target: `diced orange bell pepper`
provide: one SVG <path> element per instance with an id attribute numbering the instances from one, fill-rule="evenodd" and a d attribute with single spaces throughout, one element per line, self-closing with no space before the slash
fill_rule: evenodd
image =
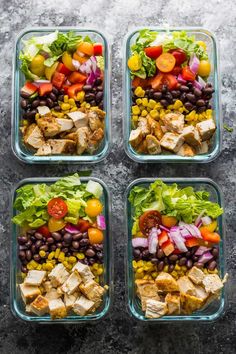
<path id="1" fill-rule="evenodd" d="M 80 52 L 86 55 L 91 56 L 94 54 L 94 49 L 93 44 L 92 44 L 88 42 L 84 42 L 80 43 L 77 47 L 77 52 L 79 54 L 78 52 Z"/>
<path id="2" fill-rule="evenodd" d="M 51 92 L 53 87 L 52 83 L 42 83 L 44 84 L 40 84 L 39 89 L 39 95 L 42 96 L 46 95 L 46 94 Z"/>
<path id="3" fill-rule="evenodd" d="M 165 242 L 169 240 L 168 234 L 164 229 L 161 233 L 161 234 L 158 235 L 158 241 L 160 246 L 162 246 Z"/>
<path id="4" fill-rule="evenodd" d="M 173 243 L 170 240 L 166 241 L 163 245 L 162 243 L 161 247 L 165 255 L 168 256 L 172 253 L 174 252 L 175 248 Z"/>
<path id="5" fill-rule="evenodd" d="M 200 232 L 201 230 L 201 234 L 204 240 L 205 241 L 213 243 L 219 243 L 221 239 L 219 234 L 215 232 L 211 232 L 205 227 L 201 227 Z"/>
<path id="6" fill-rule="evenodd" d="M 76 60 L 81 64 L 82 64 L 88 60 L 89 58 L 86 56 L 83 57 L 79 55 L 75 52 L 73 55 L 73 59 Z"/>
<path id="7" fill-rule="evenodd" d="M 194 237 L 190 237 L 192 238 L 188 238 L 185 243 L 186 247 L 190 247 L 189 248 L 197 246 L 200 244 L 199 241 L 199 239 Z"/>
<path id="8" fill-rule="evenodd" d="M 77 93 L 80 91 L 82 91 L 82 89 L 84 85 L 85 84 L 80 83 L 79 84 L 75 84 L 70 86 L 68 89 L 68 94 L 70 98 L 72 98 L 76 99 Z"/>
<path id="9" fill-rule="evenodd" d="M 87 76 L 81 73 L 77 72 L 73 72 L 68 78 L 69 81 L 74 84 L 77 83 L 85 83 L 85 82 L 87 78 Z"/>
<path id="10" fill-rule="evenodd" d="M 53 76 L 52 78 L 52 82 L 53 86 L 54 86 L 58 89 L 60 89 L 62 87 L 63 83 L 65 80 L 65 75 L 62 73 L 56 71 Z"/>

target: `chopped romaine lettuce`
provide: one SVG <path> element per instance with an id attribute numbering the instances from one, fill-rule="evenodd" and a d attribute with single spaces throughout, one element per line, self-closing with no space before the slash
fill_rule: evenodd
<path id="1" fill-rule="evenodd" d="M 86 190 L 86 191 L 92 194 L 97 198 L 100 198 L 103 192 L 103 189 L 101 185 L 97 182 L 91 180 L 87 183 Z"/>

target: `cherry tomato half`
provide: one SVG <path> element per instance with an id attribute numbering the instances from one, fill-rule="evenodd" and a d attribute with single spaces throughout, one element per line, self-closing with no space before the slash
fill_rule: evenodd
<path id="1" fill-rule="evenodd" d="M 58 219 L 51 217 L 48 222 L 48 227 L 50 232 L 55 232 L 60 230 L 64 228 L 66 224 L 64 220 L 65 219 Z"/>
<path id="2" fill-rule="evenodd" d="M 80 219 L 77 224 L 77 226 L 80 231 L 80 232 L 84 233 L 85 232 L 89 229 L 90 225 L 89 221 L 82 219 Z"/>
<path id="3" fill-rule="evenodd" d="M 88 231 L 88 235 L 90 244 L 101 244 L 103 241 L 103 232 L 100 230 L 96 228 L 89 228 Z"/>
<path id="4" fill-rule="evenodd" d="M 51 232 L 49 230 L 48 226 L 44 225 L 40 227 L 37 229 L 37 233 L 38 232 L 44 236 L 44 237 L 49 238 L 51 236 Z"/>
<path id="5" fill-rule="evenodd" d="M 144 48 L 144 52 L 145 52 L 147 56 L 153 59 L 157 59 L 162 53 L 162 46 L 151 46 L 153 47 L 148 47 Z"/>
<path id="6" fill-rule="evenodd" d="M 182 75 L 184 80 L 189 81 L 193 81 L 195 80 L 195 76 L 196 76 L 191 70 L 188 66 L 187 66 L 183 68 L 182 71 Z"/>
<path id="7" fill-rule="evenodd" d="M 174 75 L 170 74 L 167 74 L 159 73 L 150 81 L 151 83 L 152 88 L 155 89 L 159 90 L 161 89 L 163 85 L 167 85 L 170 91 L 176 88 L 178 84 L 178 82 Z"/>
<path id="8" fill-rule="evenodd" d="M 180 66 L 175 66 L 173 70 L 168 74 L 171 74 L 177 76 L 181 73 L 182 69 Z"/>
<path id="9" fill-rule="evenodd" d="M 144 235 L 148 236 L 150 231 L 153 227 L 158 227 L 158 226 L 161 222 L 161 215 L 158 211 L 154 210 L 149 210 L 151 211 L 147 211 L 142 214 L 139 219 L 139 226 L 140 230 Z"/>
<path id="10" fill-rule="evenodd" d="M 158 69 L 162 72 L 167 73 L 173 70 L 174 67 L 176 63 L 176 59 L 175 58 L 172 54 L 168 53 L 162 53 L 156 60 L 156 65 Z"/>
<path id="11" fill-rule="evenodd" d="M 56 219 L 60 219 L 64 217 L 67 214 L 68 210 L 68 209 L 67 205 L 63 199 L 59 198 L 54 198 L 49 201 L 47 206 L 48 214 Z"/>
<path id="12" fill-rule="evenodd" d="M 176 61 L 176 65 L 178 66 L 185 62 L 187 60 L 187 56 L 185 52 L 181 49 L 172 49 L 174 50 L 170 50 L 169 53 L 170 53 L 174 56 Z"/>

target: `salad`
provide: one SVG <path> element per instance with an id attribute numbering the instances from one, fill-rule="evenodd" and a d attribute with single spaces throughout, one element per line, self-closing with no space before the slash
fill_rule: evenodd
<path id="1" fill-rule="evenodd" d="M 211 144 L 211 140 L 216 129 L 211 102 L 214 89 L 209 79 L 212 70 L 208 55 L 207 44 L 203 41 L 197 41 L 194 36 L 190 36 L 184 31 L 160 33 L 148 29 L 144 29 L 139 32 L 134 44 L 130 47 L 130 56 L 127 63 L 131 77 L 131 93 L 132 97 L 131 118 L 131 130 L 129 138 L 129 142 L 137 153 L 154 155 L 170 153 L 189 157 L 199 154 L 207 153 Z"/>
<path id="2" fill-rule="evenodd" d="M 219 297 L 226 278 L 222 280 L 218 274 L 218 266 L 219 246 L 221 239 L 218 229 L 217 219 L 223 212 L 222 208 L 209 200 L 209 193 L 205 191 L 196 191 L 191 187 L 179 188 L 176 183 L 168 185 L 159 179 L 147 187 L 141 186 L 134 186 L 130 192 L 129 199 L 133 209 L 132 243 L 133 259 L 132 264 L 136 288 L 136 293 L 141 302 L 141 306 L 146 318 L 157 318 L 167 315 L 190 314 L 205 307 L 215 299 Z"/>
<path id="3" fill-rule="evenodd" d="M 72 31 L 65 33 L 57 31 L 41 36 L 33 36 L 26 40 L 22 40 L 23 48 L 19 55 L 21 62 L 20 70 L 24 74 L 25 80 L 24 84 L 20 89 L 22 116 L 20 129 L 25 146 L 39 156 L 68 154 L 72 155 L 95 154 L 104 139 L 105 119 L 106 113 L 104 109 L 104 49 L 102 43 L 96 43 L 88 36 L 79 35 Z"/>
<path id="4" fill-rule="evenodd" d="M 52 319 L 63 318 L 73 313 L 82 316 L 91 314 L 102 305 L 104 292 L 109 288 L 104 283 L 103 273 L 104 269 L 104 252 L 103 248 L 104 240 L 104 233 L 106 229 L 106 221 L 103 212 L 103 204 L 101 199 L 103 192 L 102 186 L 97 182 L 90 180 L 86 183 L 81 183 L 78 173 L 71 176 L 65 177 L 50 185 L 46 184 L 26 184 L 18 189 L 13 208 L 19 212 L 11 220 L 20 227 L 20 232 L 17 238 L 18 244 L 18 255 L 21 265 L 20 282 L 17 286 L 19 290 L 27 312 L 32 315 L 42 316 L 49 313 Z"/>

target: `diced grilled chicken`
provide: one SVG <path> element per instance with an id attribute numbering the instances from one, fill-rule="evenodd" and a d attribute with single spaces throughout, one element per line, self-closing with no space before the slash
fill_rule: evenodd
<path id="1" fill-rule="evenodd" d="M 80 284 L 79 288 L 82 293 L 90 300 L 96 303 L 96 302 L 100 301 L 104 293 L 104 288 L 97 284 L 94 280 L 90 280 L 84 284 Z"/>
<path id="2" fill-rule="evenodd" d="M 88 127 L 82 127 L 78 129 L 76 133 L 77 133 L 77 154 L 80 155 L 87 149 L 88 143 L 89 130 Z"/>
<path id="3" fill-rule="evenodd" d="M 49 139 L 47 142 L 50 144 L 52 151 L 51 153 L 54 155 L 63 154 L 67 154 L 67 153 L 71 154 L 75 152 L 76 146 L 76 145 L 75 141 L 67 139 Z"/>
<path id="4" fill-rule="evenodd" d="M 198 131 L 194 126 L 190 125 L 185 127 L 184 128 L 182 132 L 182 136 L 184 137 L 186 143 L 187 143 L 192 146 L 196 146 L 196 147 L 201 145 L 201 139 Z"/>
<path id="5" fill-rule="evenodd" d="M 38 295 L 42 295 L 41 294 L 39 287 L 35 286 L 27 285 L 24 283 L 23 283 L 19 285 L 21 293 L 22 298 L 25 304 L 27 304 L 34 300 Z"/>
<path id="6" fill-rule="evenodd" d="M 42 285 L 46 293 L 47 292 L 48 292 L 53 288 L 51 282 L 47 280 L 48 281 L 44 281 L 44 283 Z"/>
<path id="7" fill-rule="evenodd" d="M 81 276 L 84 283 L 91 280 L 95 277 L 91 271 L 88 265 L 86 265 L 78 261 L 75 265 L 72 270 L 74 273 L 74 271 L 78 272 L 80 276 Z"/>
<path id="8" fill-rule="evenodd" d="M 24 139 L 24 143 L 36 149 L 40 148 L 45 142 L 42 131 L 41 132 L 40 128 L 34 123 L 30 125 L 25 132 Z"/>
<path id="9" fill-rule="evenodd" d="M 36 270 L 29 270 L 25 279 L 24 282 L 27 285 L 40 286 L 42 283 L 46 275 L 46 271 Z"/>
<path id="10" fill-rule="evenodd" d="M 148 299 L 146 302 L 146 308 L 145 317 L 148 318 L 159 318 L 165 315 L 168 311 L 168 310 L 167 306 L 165 302 L 161 302 L 156 300 Z"/>
<path id="11" fill-rule="evenodd" d="M 62 300 L 61 298 L 57 298 L 59 299 L 50 300 L 49 303 L 49 312 L 52 319 L 59 319 L 63 318 L 67 316 L 67 313 L 65 305 Z"/>
<path id="12" fill-rule="evenodd" d="M 39 295 L 31 304 L 31 312 L 35 313 L 36 315 L 41 316 L 48 312 L 48 307 L 49 303 L 48 299 L 41 295 Z"/>
<path id="13" fill-rule="evenodd" d="M 144 296 L 148 297 L 152 297 L 156 295 L 157 295 L 158 289 L 156 284 L 154 280 L 149 280 L 137 279 L 135 282 L 135 283 L 137 287 L 137 293 L 140 297 Z"/>
<path id="14" fill-rule="evenodd" d="M 143 117 L 140 117 L 138 120 L 138 126 L 141 130 L 143 136 L 145 136 L 149 134 L 150 134 L 150 126 L 149 126 L 147 118 Z"/>
<path id="15" fill-rule="evenodd" d="M 155 136 L 154 136 L 150 134 L 146 136 L 147 148 L 149 154 L 153 155 L 160 154 L 161 152 L 161 148 L 160 143 Z"/>
<path id="16" fill-rule="evenodd" d="M 37 110 L 40 116 L 44 116 L 48 114 L 51 114 L 51 112 L 49 108 L 50 107 L 44 106 L 39 106 L 38 105 Z"/>
<path id="17" fill-rule="evenodd" d="M 178 134 L 182 133 L 184 126 L 184 115 L 176 112 L 177 113 L 169 113 L 165 115 L 162 119 L 166 127 L 169 132 L 180 133 Z"/>
<path id="18" fill-rule="evenodd" d="M 136 147 L 140 144 L 143 138 L 142 132 L 140 128 L 138 127 L 137 129 L 133 130 L 131 130 L 130 134 L 129 141 L 132 146 L 133 147 L 135 148 Z"/>
<path id="19" fill-rule="evenodd" d="M 179 287 L 180 293 L 185 294 L 193 295 L 194 296 L 196 295 L 196 291 L 194 286 L 193 284 L 187 276 L 181 276 L 177 281 Z"/>
<path id="20" fill-rule="evenodd" d="M 202 286 L 198 285 L 194 285 L 195 287 L 195 292 L 196 290 L 195 296 L 198 298 L 202 299 L 204 301 L 207 299 L 209 294 L 208 294 Z"/>
<path id="21" fill-rule="evenodd" d="M 92 131 L 94 131 L 100 128 L 103 128 L 103 124 L 100 119 L 96 111 L 90 111 L 88 114 L 89 126 Z"/>
<path id="22" fill-rule="evenodd" d="M 203 280 L 205 275 L 203 271 L 197 267 L 195 266 L 193 267 L 192 267 L 188 273 L 188 276 L 193 283 L 198 285 L 202 283 Z"/>
<path id="23" fill-rule="evenodd" d="M 161 140 L 160 143 L 163 148 L 171 151 L 172 152 L 177 153 L 184 142 L 184 138 L 180 135 L 175 133 L 168 133 L 170 132 L 166 133 L 165 134 Z"/>
<path id="24" fill-rule="evenodd" d="M 203 121 L 196 124 L 196 128 L 197 128 L 200 134 L 202 141 L 205 141 L 210 139 L 214 133 L 216 129 L 216 127 L 215 123 L 213 119 L 210 119 Z"/>
<path id="25" fill-rule="evenodd" d="M 217 274 L 207 274 L 209 275 L 205 275 L 202 282 L 203 286 L 204 286 L 207 293 L 218 294 L 223 287 L 223 283 L 220 278 Z"/>
<path id="26" fill-rule="evenodd" d="M 168 309 L 168 313 L 169 315 L 176 314 L 176 315 L 180 314 L 180 295 L 178 294 L 174 294 L 168 293 L 165 298 L 165 301 L 167 305 Z"/>
<path id="27" fill-rule="evenodd" d="M 83 316 L 89 313 L 90 312 L 92 312 L 95 304 L 94 302 L 90 300 L 83 296 L 80 296 L 75 302 L 73 306 L 73 311 L 77 314 L 81 316 Z"/>
<path id="28" fill-rule="evenodd" d="M 60 127 L 60 132 L 64 132 L 72 129 L 74 125 L 73 121 L 70 119 L 60 118 L 56 118 L 56 120 Z"/>
<path id="29" fill-rule="evenodd" d="M 152 135 L 156 135 L 155 136 L 158 140 L 162 140 L 160 139 L 162 138 L 164 134 L 162 130 L 161 126 L 159 122 L 155 120 L 149 115 L 147 119 L 148 119 L 148 123 L 150 127 L 151 133 Z"/>
<path id="30" fill-rule="evenodd" d="M 202 144 L 198 147 L 197 146 L 196 153 L 199 154 L 206 154 L 208 152 L 209 148 L 208 143 L 205 141 L 200 143 Z"/>
<path id="31" fill-rule="evenodd" d="M 189 145 L 185 143 L 180 147 L 180 148 L 177 153 L 177 155 L 186 157 L 190 157 L 195 156 L 195 152 L 194 148 Z"/>
<path id="32" fill-rule="evenodd" d="M 102 110 L 97 107 L 91 107 L 91 111 L 93 111 L 97 113 L 99 118 L 102 120 L 105 118 L 106 114 L 106 112 Z"/>
<path id="33" fill-rule="evenodd" d="M 102 140 L 104 136 L 104 132 L 102 128 L 98 128 L 98 129 L 94 131 L 90 137 L 91 140 L 94 140 L 98 142 Z"/>
<path id="34" fill-rule="evenodd" d="M 45 296 L 49 301 L 52 300 L 60 298 L 60 294 L 58 292 L 56 288 L 54 288 L 50 289 L 50 290 L 46 292 Z"/>
<path id="35" fill-rule="evenodd" d="M 92 155 L 93 153 L 94 155 L 94 152 L 98 149 L 99 143 L 98 141 L 89 139 L 88 142 L 88 144 L 86 150 L 88 153 Z"/>
<path id="36" fill-rule="evenodd" d="M 40 147 L 39 148 L 35 154 L 35 156 L 46 156 L 51 155 L 52 152 L 51 145 L 47 142 L 45 143 Z"/>
<path id="37" fill-rule="evenodd" d="M 147 146 L 147 142 L 145 138 L 144 140 L 142 140 L 140 144 L 136 147 L 136 151 L 141 154 L 146 154 L 148 153 Z"/>
<path id="38" fill-rule="evenodd" d="M 57 287 L 61 285 L 66 281 L 69 276 L 69 274 L 66 269 L 62 263 L 60 263 L 56 265 L 48 275 L 49 279 L 51 280 L 52 286 Z"/>
<path id="39" fill-rule="evenodd" d="M 72 120 L 76 128 L 77 129 L 88 126 L 88 115 L 85 113 L 79 110 L 77 111 L 67 113 L 67 114 Z"/>
<path id="40" fill-rule="evenodd" d="M 81 283 L 82 282 L 82 278 L 81 277 L 77 272 L 74 272 L 70 274 L 70 275 L 62 286 L 61 289 L 63 292 L 68 294 L 69 295 L 73 294 L 77 289 Z"/>
<path id="41" fill-rule="evenodd" d="M 158 291 L 165 292 L 177 292 L 179 291 L 179 287 L 177 282 L 176 281 L 169 273 L 165 272 L 161 272 L 157 277 L 155 280 L 156 286 L 157 284 Z"/>
<path id="42" fill-rule="evenodd" d="M 70 133 L 65 135 L 64 138 L 65 139 L 73 140 L 73 141 L 77 142 L 77 133 L 76 132 L 72 132 Z"/>
<path id="43" fill-rule="evenodd" d="M 37 123 L 39 127 L 42 131 L 45 137 L 50 138 L 48 137 L 53 137 L 58 134 L 60 133 L 60 126 L 55 117 L 51 116 L 45 116 L 37 119 Z"/>
<path id="44" fill-rule="evenodd" d="M 187 314 L 191 314 L 202 307 L 204 303 L 204 302 L 202 299 L 195 296 L 184 293 L 182 293 L 180 294 L 181 308 L 182 312 L 187 315 Z"/>
<path id="45" fill-rule="evenodd" d="M 67 311 L 71 310 L 76 300 L 80 295 L 81 297 L 81 294 L 80 293 L 76 291 L 75 293 L 74 291 L 74 293 L 70 295 L 66 294 L 64 296 L 64 301 Z"/>

